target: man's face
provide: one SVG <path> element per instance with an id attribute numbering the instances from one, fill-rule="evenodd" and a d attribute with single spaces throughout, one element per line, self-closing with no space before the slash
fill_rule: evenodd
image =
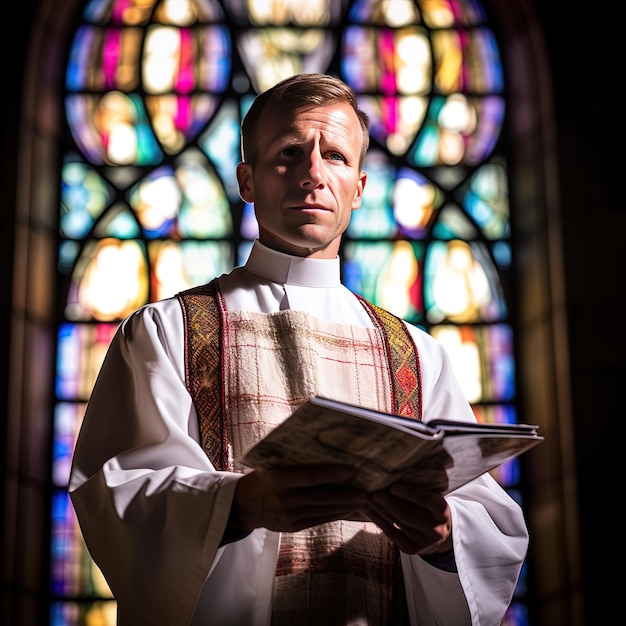
<path id="1" fill-rule="evenodd" d="M 319 107 L 291 110 L 281 109 L 265 112 L 257 132 L 259 157 L 255 166 L 245 163 L 239 164 L 237 170 L 240 194 L 245 201 L 254 203 L 260 241 L 270 248 L 298 256 L 318 258 L 335 258 L 338 252 L 341 236 L 349 224 L 351 212 L 360 206 L 367 175 L 359 167 L 362 133 L 358 117 L 349 104 L 340 103 Z"/>

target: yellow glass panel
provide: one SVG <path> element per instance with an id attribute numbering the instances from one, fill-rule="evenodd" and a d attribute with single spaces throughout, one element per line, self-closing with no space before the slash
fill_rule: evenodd
<path id="1" fill-rule="evenodd" d="M 67 317 L 74 320 L 91 319 L 102 321 L 110 321 L 123 318 L 145 303 L 148 297 L 148 276 L 145 255 L 140 244 L 135 241 L 126 241 L 109 238 L 102 240 L 89 242 L 76 265 L 71 283 L 76 287 L 76 297 L 71 299 L 66 308 Z"/>
<path id="2" fill-rule="evenodd" d="M 305 72 L 322 72 L 326 69 L 336 45 L 333 33 L 322 29 L 282 29 L 260 29 L 250 30 L 238 37 L 237 42 L 242 58 L 258 92 L 264 91 L 281 80 L 295 74 Z"/>
<path id="3" fill-rule="evenodd" d="M 324 26 L 329 25 L 332 12 L 332 5 L 340 4 L 335 0 L 246 0 L 245 4 L 250 22 L 256 25 L 264 25 L 268 24 L 283 25 L 292 24 L 296 26 Z"/>

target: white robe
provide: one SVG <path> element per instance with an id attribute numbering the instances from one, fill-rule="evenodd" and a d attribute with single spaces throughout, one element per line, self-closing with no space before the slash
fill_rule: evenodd
<path id="1" fill-rule="evenodd" d="M 184 329 L 180 304 L 175 297 L 146 305 L 123 322 L 113 340 L 90 399 L 74 454 L 69 491 L 91 554 L 104 573 L 121 610 L 119 624 L 163 626 L 206 625 L 260 626 L 269 624 L 279 533 L 258 528 L 244 539 L 220 547 L 239 473 L 216 472 L 200 445 L 197 418 L 184 376 Z M 401 555 L 411 622 L 416 625 L 499 626 L 510 602 L 528 545 L 528 535 L 522 510 L 488 474 L 446 496 L 452 513 L 454 551 L 458 573 L 442 571 L 415 555 Z M 218 279 L 228 309 L 271 313 L 287 308 L 303 310 L 324 320 L 371 328 L 369 315 L 351 292 L 340 283 L 339 259 L 321 260 L 292 257 L 267 249 L 256 241 L 247 264 Z M 416 327 L 409 326 L 420 356 L 422 375 L 423 419 L 445 418 L 472 421 L 476 420 L 454 376 L 444 348 L 429 335 Z"/>

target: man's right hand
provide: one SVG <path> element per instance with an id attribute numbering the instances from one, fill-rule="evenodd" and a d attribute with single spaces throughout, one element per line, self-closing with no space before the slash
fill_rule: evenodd
<path id="1" fill-rule="evenodd" d="M 352 476 L 354 469 L 344 465 L 303 466 L 264 470 L 255 470 L 243 475 L 237 483 L 229 520 L 229 528 L 246 533 L 256 528 L 263 527 L 278 532 L 295 532 L 306 528 L 340 519 L 349 519 L 351 515 L 365 506 L 367 496 L 365 491 L 346 486 L 345 482 Z"/>

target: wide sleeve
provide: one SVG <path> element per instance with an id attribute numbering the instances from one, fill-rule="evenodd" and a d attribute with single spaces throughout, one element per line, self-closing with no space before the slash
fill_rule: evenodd
<path id="1" fill-rule="evenodd" d="M 412 622 L 420 625 L 443 624 L 482 626 L 500 626 L 512 599 L 522 565 L 527 553 L 529 537 L 522 509 L 490 475 L 486 474 L 458 489 L 446 497 L 452 514 L 454 555 L 457 573 L 444 571 L 433 566 L 417 555 L 402 554 L 402 558 Z M 455 377 L 449 360 L 442 346 L 431 337 L 416 329 L 411 328 L 420 356 L 422 383 L 424 421 L 439 418 L 475 421 L 475 417 Z"/>
<path id="2" fill-rule="evenodd" d="M 69 492 L 89 551 L 109 583 L 125 622 L 135 624 L 184 624 L 190 621 L 200 592 L 214 561 L 227 520 L 238 474 L 215 471 L 197 441 L 197 417 L 184 382 L 183 365 L 182 317 L 178 301 L 172 300 L 144 307 L 123 322 L 111 343 L 93 390 L 77 441 L 71 470 Z"/>

